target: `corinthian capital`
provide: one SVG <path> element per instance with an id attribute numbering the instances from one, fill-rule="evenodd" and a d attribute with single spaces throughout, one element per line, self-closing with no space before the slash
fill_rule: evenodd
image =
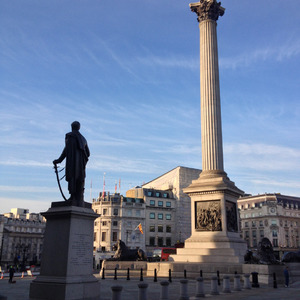
<path id="1" fill-rule="evenodd" d="M 208 20 L 212 20 L 217 21 L 219 17 L 219 16 L 223 16 L 225 9 L 221 6 L 221 2 L 217 2 L 216 0 L 201 0 L 198 2 L 189 4 L 191 11 L 196 13 L 198 16 L 198 22 L 200 23 L 201 21 Z"/>

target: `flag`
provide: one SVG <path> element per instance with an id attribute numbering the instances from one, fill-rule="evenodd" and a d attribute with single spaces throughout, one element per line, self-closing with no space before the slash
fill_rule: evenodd
<path id="1" fill-rule="evenodd" d="M 115 193 L 117 193 L 117 180 L 115 183 Z"/>
<path id="2" fill-rule="evenodd" d="M 143 233 L 142 224 L 140 223 L 138 226 L 138 228 L 143 235 Z"/>

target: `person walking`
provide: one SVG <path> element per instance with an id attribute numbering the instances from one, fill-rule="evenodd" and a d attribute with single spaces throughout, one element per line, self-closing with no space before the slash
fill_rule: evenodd
<path id="1" fill-rule="evenodd" d="M 289 272 L 288 267 L 287 265 L 284 271 L 285 285 L 286 289 L 289 285 Z"/>
<path id="2" fill-rule="evenodd" d="M 13 266 L 10 266 L 9 273 L 9 283 L 13 283 L 13 277 L 15 272 L 15 268 L 14 270 Z"/>

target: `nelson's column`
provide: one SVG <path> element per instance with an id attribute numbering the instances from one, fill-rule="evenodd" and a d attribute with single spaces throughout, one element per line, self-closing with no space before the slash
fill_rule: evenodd
<path id="1" fill-rule="evenodd" d="M 199 2 L 190 4 L 191 11 L 197 13 L 200 32 L 200 78 L 201 100 L 201 126 L 202 148 L 202 172 L 199 178 L 193 181 L 191 185 L 184 190 L 191 198 L 191 237 L 185 241 L 185 248 L 177 250 L 177 255 L 172 256 L 175 262 L 198 262 L 239 264 L 243 263 L 247 247 L 245 242 L 240 238 L 237 205 L 237 199 L 244 193 L 227 177 L 223 165 L 223 155 L 220 98 L 219 74 L 216 23 L 219 16 L 223 16 L 225 9 L 215 0 L 202 0 Z"/>

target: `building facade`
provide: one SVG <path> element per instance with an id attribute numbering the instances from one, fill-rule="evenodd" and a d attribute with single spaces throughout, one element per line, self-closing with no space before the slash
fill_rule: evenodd
<path id="1" fill-rule="evenodd" d="M 43 244 L 44 233 L 46 225 L 45 219 L 39 214 L 30 214 L 28 209 L 12 209 L 10 213 L 5 214 L 1 216 L 0 227 L 2 230 L 1 237 L 1 266 L 4 268 L 10 265 L 14 265 L 20 268 L 27 266 L 25 265 L 39 264 L 41 261 L 41 255 Z"/>
<path id="2" fill-rule="evenodd" d="M 132 196 L 139 197 L 146 204 L 145 209 L 145 230 L 144 228 L 146 248 L 148 252 L 157 247 L 173 247 L 177 242 L 176 225 L 176 199 L 173 198 L 172 192 L 168 191 L 164 191 L 155 189 L 149 189 L 137 187 L 126 192 L 126 196 Z"/>
<path id="3" fill-rule="evenodd" d="M 140 248 L 145 250 L 145 236 L 139 228 L 139 224 L 142 231 L 145 227 L 145 204 L 142 198 L 137 198 L 125 197 L 119 194 L 104 194 L 104 198 L 101 192 L 97 199 L 93 199 L 92 209 L 101 216 L 95 220 L 94 227 L 94 255 L 96 267 L 100 262 L 102 260 L 110 257 L 114 254 L 113 247 L 119 239 L 125 242 L 126 246 L 131 249 L 135 249 Z"/>
<path id="4" fill-rule="evenodd" d="M 249 249 L 255 250 L 259 242 L 263 237 L 267 237 L 271 241 L 275 253 L 280 260 L 284 252 L 295 251 L 300 250 L 300 240 L 299 236 L 300 232 L 300 197 L 294 197 L 278 194 L 264 194 L 261 195 L 241 197 L 238 201 L 238 206 L 240 214 L 241 230 L 242 237 L 246 240 Z"/>
<path id="5" fill-rule="evenodd" d="M 174 206 L 171 207 L 174 209 L 174 224 L 173 233 L 175 233 L 175 238 L 174 236 L 175 243 L 181 243 L 191 236 L 191 200 L 189 196 L 183 192 L 183 189 L 187 187 L 195 180 L 199 178 L 201 170 L 199 169 L 190 168 L 179 166 L 170 171 L 147 183 L 142 186 L 145 189 L 154 189 L 169 192 L 172 194 L 172 198 L 175 199 Z"/>

